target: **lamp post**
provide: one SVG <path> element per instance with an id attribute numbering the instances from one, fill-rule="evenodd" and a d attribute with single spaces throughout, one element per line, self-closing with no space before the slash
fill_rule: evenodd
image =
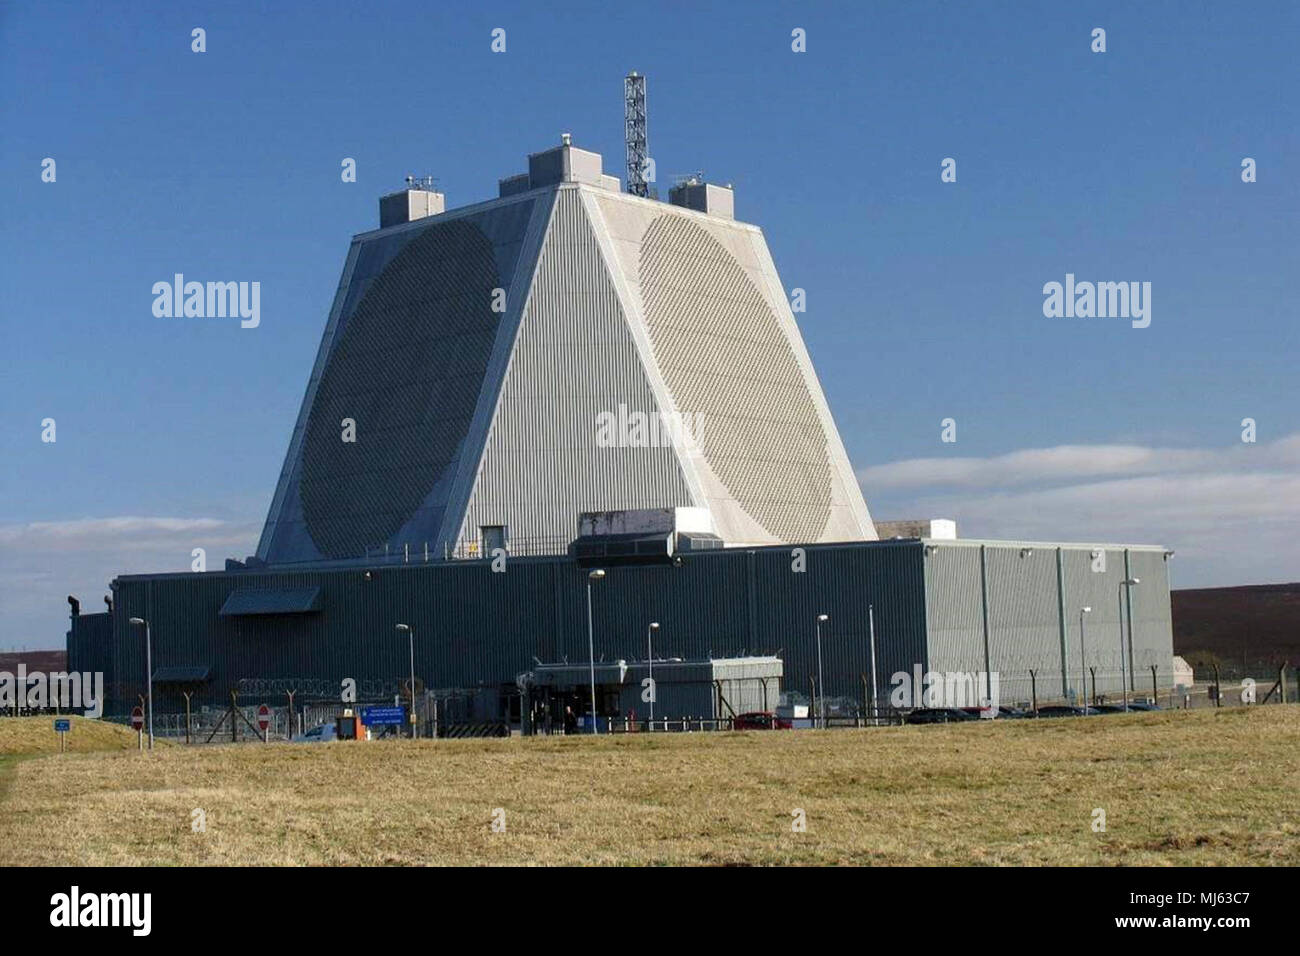
<path id="1" fill-rule="evenodd" d="M 1140 583 L 1140 579 L 1135 577 L 1122 580 L 1117 587 L 1117 601 L 1120 645 L 1119 643 L 1122 688 L 1123 692 L 1124 710 L 1128 712 L 1128 686 L 1124 661 L 1124 625 L 1123 602 L 1124 588 L 1134 586 Z"/>
<path id="2" fill-rule="evenodd" d="M 869 622 L 870 659 L 871 669 L 871 710 L 872 724 L 875 725 L 878 714 L 878 706 L 877 702 L 878 688 L 876 674 L 875 634 L 874 625 L 874 605 L 868 604 Z"/>
<path id="3" fill-rule="evenodd" d="M 653 661 L 652 638 L 653 632 L 659 629 L 659 622 L 650 622 L 647 629 L 648 660 L 650 684 L 649 716 L 650 722 L 650 730 L 653 730 L 654 710 L 654 705 L 657 694 L 657 688 L 653 679 Z"/>
<path id="4" fill-rule="evenodd" d="M 1087 705 L 1086 660 L 1084 647 L 1085 641 L 1085 615 L 1092 612 L 1091 606 L 1085 606 L 1080 608 L 1080 635 L 1081 675 L 1080 693 L 1082 706 L 1086 709 Z"/>
<path id="5" fill-rule="evenodd" d="M 404 632 L 408 634 L 410 661 L 411 727 L 412 733 L 412 739 L 418 738 L 418 723 L 416 710 L 414 656 L 413 651 L 414 629 L 406 623 L 398 623 L 395 628 L 397 632 Z"/>
<path id="6" fill-rule="evenodd" d="M 587 593 L 588 629 L 589 641 L 589 662 L 592 734 L 597 733 L 597 712 L 594 667 L 594 634 L 592 622 L 592 583 L 603 579 L 607 573 L 602 569 L 594 569 L 588 574 Z"/>
<path id="7" fill-rule="evenodd" d="M 829 619 L 827 614 L 819 614 L 816 619 L 818 670 L 818 715 L 824 728 L 825 724 L 825 709 L 821 643 L 820 630 L 821 624 Z"/>
<path id="8" fill-rule="evenodd" d="M 139 617 L 130 617 L 129 623 L 139 626 L 143 626 L 145 630 L 146 652 L 146 663 L 148 683 L 148 695 L 147 699 L 149 750 L 153 749 L 154 743 L 152 692 L 153 682 L 151 656 L 151 637 L 149 621 Z"/>

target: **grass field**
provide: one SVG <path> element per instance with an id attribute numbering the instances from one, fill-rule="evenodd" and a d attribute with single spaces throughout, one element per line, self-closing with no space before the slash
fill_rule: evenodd
<path id="1" fill-rule="evenodd" d="M 53 717 L 0 718 L 0 756 L 29 756 L 59 753 L 59 735 L 53 731 Z M 77 717 L 70 717 L 73 729 L 66 736 L 67 751 L 80 753 L 137 749 L 137 733 L 127 726 Z"/>
<path id="2" fill-rule="evenodd" d="M 401 864 L 1300 864 L 1300 707 L 1270 707 L 858 730 L 491 740 L 169 747 L 145 755 L 125 750 L 50 756 L 16 762 L 0 806 L 0 865 Z M 192 832 L 192 810 L 206 811 L 207 832 Z M 1106 832 L 1093 832 L 1093 808 L 1106 810 Z M 504 809 L 505 833 L 491 830 L 494 808 Z M 792 831 L 796 807 L 806 813 L 806 832 Z"/>
<path id="3" fill-rule="evenodd" d="M 21 760 L 51 754 L 58 754 L 60 749 L 59 735 L 53 731 L 53 717 L 0 718 L 0 812 L 3 812 L 6 791 L 14 776 L 15 765 Z M 90 753 L 137 748 L 137 734 L 125 726 L 77 717 L 68 717 L 72 722 L 72 732 L 66 735 L 67 753 Z M 0 847 L 0 859 L 4 858 L 4 850 Z"/>

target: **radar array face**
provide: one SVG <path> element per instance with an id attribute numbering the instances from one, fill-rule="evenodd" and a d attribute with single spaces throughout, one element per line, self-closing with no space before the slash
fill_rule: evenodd
<path id="1" fill-rule="evenodd" d="M 389 539 L 411 518 L 456 456 L 467 433 L 501 316 L 491 309 L 492 290 L 499 285 L 492 245 L 476 224 L 457 219 L 428 229 L 401 251 L 376 278 L 348 320 L 324 372 L 308 422 L 300 487 L 306 525 L 320 553 L 331 558 L 353 557 Z M 341 442 L 341 422 L 349 417 L 357 423 L 361 440 Z"/>
<path id="2" fill-rule="evenodd" d="M 657 363 L 679 408 L 688 409 L 702 421 L 699 437 L 709 464 L 746 513 L 776 538 L 789 542 L 818 540 L 830 516 L 832 475 L 827 437 L 787 337 L 771 307 L 731 254 L 695 221 L 670 214 L 654 219 L 645 235 L 640 256 L 641 286 L 645 304 L 645 319 Z"/>

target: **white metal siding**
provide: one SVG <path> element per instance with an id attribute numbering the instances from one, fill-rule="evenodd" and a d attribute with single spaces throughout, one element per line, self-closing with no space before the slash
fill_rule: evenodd
<path id="1" fill-rule="evenodd" d="M 462 533 L 463 540 L 474 540 L 481 525 L 507 525 L 511 540 L 527 549 L 530 541 L 570 539 L 576 535 L 579 512 L 586 511 L 695 505 L 672 447 L 599 447 L 595 439 L 599 414 L 617 412 L 620 404 L 645 413 L 660 412 L 639 360 L 621 305 L 576 188 L 561 186 L 538 264 Z"/>

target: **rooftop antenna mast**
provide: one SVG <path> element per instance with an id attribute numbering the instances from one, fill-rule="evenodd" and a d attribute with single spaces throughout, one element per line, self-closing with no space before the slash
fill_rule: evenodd
<path id="1" fill-rule="evenodd" d="M 625 131 L 627 174 L 627 193 L 643 197 L 648 197 L 648 183 L 646 176 L 648 154 L 646 100 L 646 84 L 644 76 L 633 71 L 625 77 Z"/>

